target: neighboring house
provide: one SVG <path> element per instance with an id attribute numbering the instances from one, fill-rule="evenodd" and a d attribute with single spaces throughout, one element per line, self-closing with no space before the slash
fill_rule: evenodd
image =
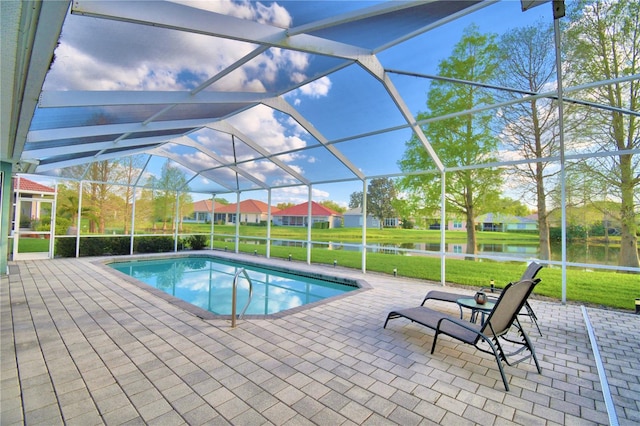
<path id="1" fill-rule="evenodd" d="M 454 219 L 448 221 L 447 224 L 446 230 L 451 231 L 467 231 L 466 225 L 466 221 L 463 219 Z M 439 219 L 432 219 L 428 221 L 429 225 L 428 224 L 428 229 L 435 230 L 440 230 L 440 223 Z"/>
<path id="2" fill-rule="evenodd" d="M 250 200 L 241 201 L 239 205 L 240 209 L 240 224 L 259 224 L 262 222 L 266 222 L 268 218 L 268 204 L 258 200 L 248 199 Z M 236 217 L 238 212 L 237 205 L 239 204 L 235 203 L 222 206 L 214 211 L 214 215 L 216 222 L 229 223 L 236 223 Z M 271 211 L 272 216 L 280 210 L 272 206 Z"/>
<path id="3" fill-rule="evenodd" d="M 343 214 L 344 220 L 344 228 L 361 228 L 363 224 L 362 210 L 361 206 L 357 208 L 354 208 L 347 211 Z M 372 215 L 368 213 L 366 223 L 366 227 L 369 228 L 380 229 L 380 220 Z"/>
<path id="4" fill-rule="evenodd" d="M 487 213 L 489 214 L 482 215 L 476 218 L 476 223 L 481 231 L 495 231 L 499 232 L 518 231 L 538 231 L 538 222 L 536 219 L 511 215 L 498 214 L 494 213 Z"/>
<path id="5" fill-rule="evenodd" d="M 304 227 L 308 225 L 309 204 L 307 202 L 287 208 L 273 214 L 273 220 L 275 225 Z M 311 217 L 312 223 L 328 223 L 328 228 L 336 228 L 341 227 L 342 220 L 342 216 L 338 213 L 313 201 L 311 207 Z"/>
<path id="6" fill-rule="evenodd" d="M 55 189 L 22 177 L 13 177 L 14 199 L 14 206 L 20 206 L 19 217 L 17 214 L 13 215 L 14 221 L 20 220 L 20 228 L 30 228 L 32 223 L 40 220 L 45 216 L 50 217 L 52 213 L 52 207 L 56 193 Z M 30 226 L 26 226 L 28 222 Z"/>
<path id="7" fill-rule="evenodd" d="M 185 218 L 185 222 L 206 223 L 211 223 L 212 201 L 211 199 L 198 201 L 193 203 L 193 212 L 190 218 Z M 218 202 L 215 202 L 214 214 L 224 205 Z"/>

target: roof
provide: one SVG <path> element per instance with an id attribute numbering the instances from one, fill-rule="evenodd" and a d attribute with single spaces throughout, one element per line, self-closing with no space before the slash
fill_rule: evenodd
<path id="1" fill-rule="evenodd" d="M 343 216 L 361 216 L 362 214 L 362 208 L 360 207 L 356 207 L 358 208 L 353 208 L 349 210 L 347 210 L 344 214 L 343 212 Z M 371 213 L 368 213 L 368 216 L 372 216 Z"/>
<path id="2" fill-rule="evenodd" d="M 277 216 L 308 216 L 308 202 L 303 203 L 282 210 L 272 215 Z M 312 216 L 340 216 L 341 214 L 334 211 L 322 205 L 312 201 Z"/>
<path id="3" fill-rule="evenodd" d="M 13 182 L 14 190 L 16 190 L 19 182 L 19 190 L 24 192 L 47 193 L 54 193 L 56 192 L 55 188 L 49 187 L 23 177 L 15 178 L 14 177 Z"/>
<path id="4" fill-rule="evenodd" d="M 2 2 L 2 107 L 0 157 L 19 172 L 83 180 L 92 162 L 116 163 L 131 158 L 137 165 L 131 178 L 138 187 L 157 187 L 161 170 L 167 165 L 187 175 L 178 190 L 215 195 L 350 183 L 359 191 L 367 180 L 383 176 L 402 176 L 400 164 L 407 140 L 417 137 L 429 159 L 418 173 L 447 170 L 422 130 L 427 88 L 435 81 L 448 80 L 438 75 L 438 64 L 452 53 L 452 47 L 472 21 L 482 26 L 481 32 L 501 35 L 511 29 L 525 29 L 537 23 L 553 24 L 552 7 L 538 7 L 525 13 L 518 1 L 471 0 L 395 1 L 299 1 L 123 2 L 62 1 Z M 580 87 L 599 87 L 604 81 L 588 81 L 584 85 L 566 88 L 564 100 L 606 110 L 611 106 L 570 97 Z M 456 111 L 430 120 L 500 109 L 501 102 Z M 542 93 L 521 92 L 522 102 L 529 102 L 528 94 L 552 101 L 559 96 L 551 91 Z M 638 75 L 621 75 L 605 85 L 636 81 Z M 110 184 L 129 184 L 114 173 L 105 179 Z M 454 83 L 473 87 L 487 82 L 458 80 Z M 613 110 L 627 115 L 634 112 L 623 105 Z"/>
<path id="5" fill-rule="evenodd" d="M 258 200 L 250 199 L 248 200 L 240 201 L 240 213 L 245 214 L 264 214 L 268 213 L 268 204 Z M 231 213 L 233 214 L 237 212 L 237 202 L 232 204 L 224 205 L 216 209 L 215 213 Z M 276 207 L 272 207 L 271 210 L 272 214 L 280 210 Z"/>
<path id="6" fill-rule="evenodd" d="M 367 177 L 365 157 L 358 155 L 363 149 L 382 160 L 385 170 L 373 170 L 373 175 L 398 172 L 397 158 L 403 150 L 386 150 L 390 136 L 401 146 L 418 127 L 404 94 L 422 93 L 430 78 L 404 79 L 413 66 L 383 60 L 383 53 L 414 40 L 420 47 L 434 44 L 430 31 L 465 15 L 492 5 L 493 1 L 470 0 L 466 1 L 437 0 L 428 2 L 332 2 L 329 8 L 321 1 L 263 2 L 37 2 L 33 8 L 16 3 L 16 16 L 3 16 L 3 28 L 29 12 L 33 25 L 25 27 L 34 34 L 13 40 L 7 51 L 30 52 L 33 58 L 12 58 L 13 72 L 25 69 L 26 89 L 14 99 L 16 107 L 26 103 L 7 117 L 19 117 L 17 137 L 0 154 L 25 172 L 81 179 L 92 161 L 115 162 L 130 156 L 140 163 L 135 180 L 139 186 L 157 185 L 156 178 L 165 163 L 186 173 L 184 191 L 221 194 L 352 180 L 360 183 Z M 406 83 L 414 81 L 417 87 L 399 87 L 392 81 L 397 78 Z M 22 39 L 40 41 L 32 46 L 21 46 Z M 442 169 L 439 158 L 433 158 L 434 167 Z M 522 16 L 519 6 L 510 9 Z M 417 135 L 428 146 L 425 135 Z M 6 81 L 20 81 L 20 75 Z"/>
<path id="7" fill-rule="evenodd" d="M 212 200 L 208 199 L 203 200 L 197 201 L 193 203 L 193 208 L 194 212 L 211 212 L 212 210 Z M 224 205 L 216 201 L 215 204 L 215 209 L 216 211 Z"/>

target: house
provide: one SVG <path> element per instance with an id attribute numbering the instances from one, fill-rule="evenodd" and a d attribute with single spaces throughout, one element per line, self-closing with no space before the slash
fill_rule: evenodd
<path id="1" fill-rule="evenodd" d="M 344 228 L 361 228 L 363 224 L 362 211 L 362 207 L 357 207 L 347 211 L 343 214 L 344 220 Z M 368 213 L 366 223 L 366 227 L 369 228 L 379 229 L 381 227 L 380 220 L 372 215 Z"/>
<path id="2" fill-rule="evenodd" d="M 14 197 L 14 204 L 19 210 L 15 212 L 14 219 L 19 225 L 20 228 L 31 228 L 32 224 L 37 222 L 45 218 L 49 219 L 52 214 L 52 208 L 56 193 L 56 189 L 19 176 L 13 179 Z M 16 229 L 14 221 L 14 229 Z"/>
<path id="3" fill-rule="evenodd" d="M 538 222 L 536 219 L 529 217 L 523 217 L 497 213 L 489 213 L 477 217 L 475 222 L 479 229 L 483 231 L 495 231 L 499 232 L 518 231 L 538 231 Z"/>
<path id="4" fill-rule="evenodd" d="M 274 225 L 304 227 L 308 225 L 309 205 L 307 202 L 281 210 L 273 215 Z M 341 227 L 342 221 L 342 216 L 338 213 L 313 201 L 311 207 L 311 224 L 319 223 L 323 223 L 327 224 L 328 228 L 336 228 Z"/>
<path id="5" fill-rule="evenodd" d="M 205 223 L 211 223 L 212 202 L 211 198 L 210 199 L 197 201 L 193 203 L 193 212 L 191 217 L 185 219 L 186 222 Z M 224 205 L 216 201 L 214 207 L 214 213 L 217 213 L 218 210 L 224 206 Z"/>
<path id="6" fill-rule="evenodd" d="M 258 200 L 249 199 L 239 203 L 240 223 L 243 224 L 259 224 L 268 220 L 268 204 Z M 237 202 L 232 204 L 224 205 L 214 211 L 214 217 L 216 222 L 227 223 L 236 223 L 236 217 L 238 213 L 238 206 Z M 271 207 L 271 212 L 272 216 L 280 210 L 275 207 Z"/>
<path id="7" fill-rule="evenodd" d="M 466 221 L 463 219 L 452 219 L 447 221 L 447 225 L 445 230 L 450 231 L 467 231 L 466 225 Z M 440 220 L 435 218 L 431 219 L 427 219 L 428 229 L 433 230 L 440 230 Z"/>

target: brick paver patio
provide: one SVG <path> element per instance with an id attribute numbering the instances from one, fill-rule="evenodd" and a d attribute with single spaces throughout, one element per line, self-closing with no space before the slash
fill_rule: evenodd
<path id="1" fill-rule="evenodd" d="M 10 275 L 1 279 L 1 424 L 79 424 L 149 424 L 320 425 L 527 424 L 609 424 L 609 418 L 581 306 L 532 300 L 544 337 L 540 337 L 528 319 L 522 319 L 535 346 L 543 371 L 540 375 L 529 361 L 505 370 L 512 390 L 505 392 L 494 358 L 442 336 L 434 354 L 430 354 L 433 332 L 402 319 L 392 321 L 386 329 L 382 328 L 388 310 L 417 305 L 434 284 L 342 269 L 301 264 L 296 266 L 364 279 L 374 288 L 274 319 L 243 319 L 234 330 L 227 319 L 203 319 L 107 270 L 90 258 L 10 262 Z M 588 314 L 594 330 L 620 425 L 640 424 L 640 315 L 588 308 Z M 443 304 L 438 307 L 456 313 L 455 308 Z M 290 262 L 268 261 L 290 266 Z"/>

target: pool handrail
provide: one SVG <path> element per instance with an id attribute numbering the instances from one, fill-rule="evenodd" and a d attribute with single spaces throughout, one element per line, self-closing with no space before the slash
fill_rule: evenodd
<path id="1" fill-rule="evenodd" d="M 251 301 L 252 296 L 253 288 L 252 282 L 249 276 L 244 267 L 238 269 L 235 275 L 233 280 L 232 295 L 232 310 L 231 314 L 232 318 L 232 328 L 236 328 L 236 322 L 237 318 L 242 318 L 248 307 Z M 249 295 L 246 303 L 240 314 L 236 316 L 237 294 L 237 286 L 239 275 L 244 272 L 244 275 L 249 284 Z"/>

